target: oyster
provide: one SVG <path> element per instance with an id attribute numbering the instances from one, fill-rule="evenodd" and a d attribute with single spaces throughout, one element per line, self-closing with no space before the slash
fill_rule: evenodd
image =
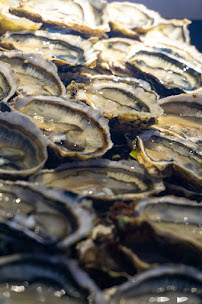
<path id="1" fill-rule="evenodd" d="M 85 236 L 91 231 L 95 217 L 93 212 L 90 210 L 88 202 L 84 201 L 79 201 L 78 197 L 69 193 L 58 193 L 51 189 L 47 189 L 24 182 L 17 182 L 1 181 L 0 186 L 1 199 L 0 204 L 0 226 L 6 226 L 10 229 L 20 233 L 42 244 L 50 246 L 56 245 L 61 248 L 65 248 L 71 245 Z"/>
<path id="2" fill-rule="evenodd" d="M 192 244 L 192 246 L 198 247 L 202 252 L 202 229 L 201 224 L 202 208 L 202 204 L 183 198 L 176 197 L 170 196 L 163 196 L 165 197 L 151 199 L 142 201 L 137 205 L 135 209 L 143 219 L 147 221 L 152 225 L 153 229 L 157 231 L 162 234 L 173 237 L 183 240 Z"/>
<path id="3" fill-rule="evenodd" d="M 70 100 L 58 97 L 42 96 L 37 96 L 31 97 L 18 98 L 14 106 L 17 110 L 29 116 L 47 137 L 48 137 L 50 146 L 54 149 L 57 154 L 63 157 L 72 157 L 82 159 L 84 159 L 101 156 L 105 153 L 112 147 L 113 143 L 111 142 L 108 121 L 98 112 L 94 111 L 86 105 Z"/>
<path id="4" fill-rule="evenodd" d="M 18 113 L 12 113 L 7 112 L 3 113 L 0 113 L 0 156 L 0 176 L 9 176 L 11 177 L 24 176 L 24 177 L 34 173 L 38 170 L 43 167 L 47 158 L 47 153 L 46 149 L 47 141 L 38 128 L 29 118 L 22 114 Z"/>
<path id="5" fill-rule="evenodd" d="M 18 91 L 25 95 L 60 95 L 60 94 L 65 96 L 66 92 L 65 88 L 58 75 L 56 66 L 52 63 L 44 59 L 42 56 L 33 54 L 24 54 L 19 51 L 11 51 L 7 52 L 0 52 L 0 60 L 7 63 L 11 65 L 13 70 L 15 71 L 18 82 Z"/>
<path id="6" fill-rule="evenodd" d="M 103 18 L 105 22 L 109 22 L 111 28 L 113 32 L 117 32 L 127 37 L 136 38 L 138 37 L 138 33 L 146 29 L 159 23 L 160 16 L 157 12 L 150 10 L 143 5 L 129 2 L 122 2 L 124 3 L 116 2 L 112 2 L 107 5 L 105 9 Z"/>
<path id="7" fill-rule="evenodd" d="M 171 175 L 173 169 L 175 174 L 185 181 L 185 186 L 186 183 L 191 184 L 195 187 L 200 189 L 202 182 L 202 149 L 197 145 L 193 143 L 180 138 L 169 134 L 169 130 L 164 133 L 157 130 L 149 130 L 142 133 L 138 138 L 138 145 L 137 143 L 138 151 L 137 156 L 138 160 L 142 163 L 148 168 L 149 172 L 157 175 L 161 174 L 167 176 Z"/>
<path id="8" fill-rule="evenodd" d="M 151 27 L 146 30 L 142 35 L 141 40 L 145 41 L 145 40 L 149 39 L 153 41 L 158 41 L 156 42 L 162 41 L 162 39 L 166 38 L 175 42 L 184 42 L 188 44 L 190 43 L 190 36 L 188 28 L 188 26 L 191 22 L 187 19 L 179 20 L 175 19 L 167 20 L 162 18 L 159 24 Z"/>
<path id="9" fill-rule="evenodd" d="M 5 44 L 9 43 L 9 47 L 13 46 L 14 49 L 17 49 L 25 53 L 34 53 L 42 55 L 45 58 L 51 60 L 58 65 L 67 64 L 71 66 L 87 66 L 94 67 L 97 57 L 92 45 L 89 41 L 83 39 L 79 36 L 57 34 L 55 33 L 50 33 L 43 31 L 23 31 L 19 32 L 8 32 L 1 38 L 2 44 L 5 43 Z"/>
<path id="10" fill-rule="evenodd" d="M 132 199 L 146 197 L 152 194 L 161 192 L 164 188 L 163 183 L 159 180 L 154 179 L 146 173 L 141 165 L 134 161 L 123 161 L 117 162 L 104 159 L 95 159 L 97 160 L 82 162 L 76 162 L 63 165 L 54 170 L 46 170 L 42 171 L 33 178 L 34 181 L 45 186 L 61 187 L 65 189 L 70 190 L 75 193 L 101 200 L 112 200 L 117 199 L 130 200 Z"/>
<path id="11" fill-rule="evenodd" d="M 102 288 L 108 288 L 111 286 L 120 284 L 127 280 L 137 273 L 148 268 L 148 265 L 140 260 L 127 248 L 119 244 L 115 238 L 115 228 L 113 224 L 107 223 L 102 223 L 95 226 L 89 238 L 77 244 L 77 250 L 79 258 L 79 262 L 90 275 L 92 277 L 96 280 L 98 285 Z"/>
<path id="12" fill-rule="evenodd" d="M 36 23 L 32 21 L 25 18 L 20 18 L 11 14 L 10 15 L 9 8 L 12 5 L 17 5 L 19 4 L 19 0 L 1 0 L 0 7 L 0 34 L 4 34 L 5 33 L 8 31 L 12 31 L 29 30 L 36 30 L 40 28 L 41 27 L 41 23 Z"/>
<path id="13" fill-rule="evenodd" d="M 6 257 L 0 259 L 0 302 L 7 304 L 28 303 L 33 304 L 42 302 L 48 304 L 63 304 L 67 303 L 78 304 L 95 304 L 97 303 L 104 304 L 105 302 L 100 291 L 85 273 L 79 269 L 75 261 L 65 259 L 62 257 L 55 257 L 48 255 L 35 255 L 14 255 Z"/>
<path id="14" fill-rule="evenodd" d="M 94 45 L 94 49 L 98 51 L 99 52 L 97 66 L 98 66 L 104 69 L 111 71 L 115 74 L 122 75 L 123 73 L 125 77 L 126 72 L 129 73 L 127 69 L 123 60 L 128 53 L 131 46 L 137 42 L 131 39 L 122 38 L 118 37 L 120 38 L 113 38 L 100 40 L 96 43 Z"/>
<path id="15" fill-rule="evenodd" d="M 159 268 L 148 270 L 136 276 L 130 281 L 117 288 L 115 288 L 108 290 L 108 294 L 111 295 L 110 304 L 122 303 L 129 304 L 133 303 L 136 304 L 161 303 L 180 303 L 185 302 L 195 304 L 200 304 L 202 300 L 201 286 L 202 282 L 202 273 L 193 268 L 184 266 L 174 267 L 176 266 L 169 266 L 159 267 Z"/>
<path id="16" fill-rule="evenodd" d="M 164 109 L 164 115 L 158 117 L 158 122 L 155 126 L 159 129 L 164 129 L 169 130 L 170 133 L 174 132 L 186 139 L 192 141 L 196 143 L 202 141 L 202 123 L 201 125 L 202 117 L 202 94 L 183 94 L 176 96 L 172 96 L 162 99 L 158 101 L 159 105 Z"/>
<path id="17" fill-rule="evenodd" d="M 0 62 L 0 101 L 6 101 L 10 99 L 15 93 L 17 88 L 17 82 L 14 73 L 9 65 L 2 62 Z"/>
<path id="18" fill-rule="evenodd" d="M 77 94 L 77 98 L 84 101 L 92 107 L 104 113 L 104 115 L 110 119 L 117 117 L 121 124 L 125 123 L 137 128 L 144 128 L 150 124 L 154 123 L 156 117 L 164 112 L 162 110 L 157 103 L 158 96 L 155 92 L 151 90 L 149 83 L 135 78 L 124 78 L 104 75 L 90 76 L 89 74 L 90 84 L 86 89 L 85 93 L 81 89 Z"/>
<path id="19" fill-rule="evenodd" d="M 18 16 L 25 17 L 38 22 L 43 22 L 45 25 L 52 26 L 62 29 L 66 28 L 71 30 L 85 34 L 91 36 L 96 36 L 100 37 L 107 31 L 109 31 L 108 25 L 98 26 L 97 27 L 93 9 L 87 0 L 71 0 L 67 1 L 63 0 L 59 0 L 56 2 L 53 0 L 43 0 L 38 3 L 33 0 L 29 0 L 18 5 L 20 6 L 10 8 L 10 12 Z"/>
<path id="20" fill-rule="evenodd" d="M 199 70 L 192 68 L 190 61 L 186 61 L 186 58 L 182 60 L 180 56 L 174 55 L 172 49 L 170 52 L 159 49 L 155 47 L 148 47 L 141 45 L 134 45 L 130 53 L 125 58 L 127 66 L 129 66 L 135 77 L 141 77 L 146 80 L 150 80 L 153 86 L 161 96 L 165 96 L 172 95 L 195 90 L 202 86 L 202 81 L 201 68 L 200 66 Z"/>

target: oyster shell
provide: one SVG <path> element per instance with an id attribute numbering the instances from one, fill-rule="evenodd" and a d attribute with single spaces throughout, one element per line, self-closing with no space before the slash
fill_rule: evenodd
<path id="1" fill-rule="evenodd" d="M 90 209 L 90 205 L 85 201 L 80 201 L 78 197 L 69 193 L 58 193 L 51 189 L 47 189 L 24 182 L 17 182 L 1 181 L 0 186 L 1 199 L 0 204 L 0 226 L 6 226 L 10 229 L 20 233 L 42 244 L 49 246 L 57 245 L 57 247 L 64 248 L 68 247 L 88 234 L 92 229 L 95 217 L 93 212 Z"/>
<path id="2" fill-rule="evenodd" d="M 202 229 L 201 224 L 202 208 L 202 204 L 183 198 L 176 197 L 170 196 L 163 196 L 165 197 L 151 199 L 142 201 L 137 205 L 135 209 L 139 214 L 141 218 L 147 221 L 152 225 L 153 229 L 165 235 L 181 239 L 186 241 L 192 244 L 192 246 L 198 247 L 202 252 Z"/>
<path id="3" fill-rule="evenodd" d="M 15 93 L 17 88 L 17 82 L 14 73 L 9 65 L 2 62 L 0 62 L 0 101 L 6 101 L 10 99 Z"/>
<path id="4" fill-rule="evenodd" d="M 159 129 L 164 129 L 169 130 L 170 133 L 174 132 L 186 139 L 192 141 L 196 143 L 202 141 L 202 123 L 201 125 L 202 117 L 202 94 L 183 94 L 176 96 L 172 96 L 159 100 L 158 103 L 164 110 L 164 115 L 158 117 L 158 122 L 155 126 Z"/>
<path id="5" fill-rule="evenodd" d="M 154 41 L 154 40 L 158 42 L 165 38 L 172 40 L 176 42 L 184 42 L 188 44 L 190 43 L 190 36 L 188 28 L 188 26 L 191 22 L 187 19 L 179 20 L 175 19 L 167 20 L 162 18 L 159 24 L 151 27 L 146 30 L 142 35 L 144 35 L 140 38 L 144 41 L 148 39 Z"/>
<path id="6" fill-rule="evenodd" d="M 107 223 L 103 223 L 95 226 L 89 238 L 77 244 L 77 249 L 79 260 L 80 265 L 90 274 L 101 288 L 108 288 L 112 286 L 120 284 L 129 279 L 134 275 L 139 272 L 148 268 L 148 264 L 145 263 L 138 259 L 130 250 L 123 246 L 119 244 L 115 238 L 115 228 L 113 224 Z"/>
<path id="7" fill-rule="evenodd" d="M 130 53 L 125 58 L 127 66 L 129 66 L 135 77 L 141 77 L 146 80 L 150 80 L 153 86 L 161 96 L 165 96 L 172 95 L 195 90 L 201 87 L 202 85 L 201 67 L 197 70 L 193 68 L 191 62 L 186 60 L 186 57 L 183 61 L 180 57 L 173 54 L 173 49 L 169 53 L 155 47 L 148 47 L 141 45 L 134 45 Z"/>
<path id="8" fill-rule="evenodd" d="M 104 304 L 105 302 L 101 293 L 99 290 L 86 274 L 80 269 L 78 267 L 75 261 L 66 259 L 62 257 L 55 257 L 48 255 L 35 255 L 14 255 L 6 257 L 0 259 L 0 297 L 1 303 L 11 304 L 24 303 L 28 303 L 32 304 L 42 302 L 48 304 L 63 304 L 67 303 L 78 304 L 95 304 L 97 303 Z"/>
<path id="9" fill-rule="evenodd" d="M 164 188 L 163 183 L 159 180 L 155 180 L 144 171 L 143 167 L 134 161 L 129 162 L 125 161 L 115 162 L 117 161 L 111 161 L 104 159 L 95 159 L 97 160 L 82 162 L 76 162 L 63 165 L 54 170 L 46 170 L 42 171 L 33 178 L 34 181 L 45 186 L 62 187 L 75 193 L 101 200 L 111 200 L 118 199 L 129 200 L 148 196 L 152 194 L 161 192 Z"/>
<path id="10" fill-rule="evenodd" d="M 95 50 L 99 52 L 97 66 L 110 71 L 116 74 L 120 75 L 120 74 L 125 76 L 126 72 L 129 73 L 127 69 L 123 60 L 128 53 L 131 46 L 137 42 L 131 39 L 123 38 L 117 37 L 119 38 L 113 38 L 100 40 L 96 43 L 93 46 Z"/>
<path id="11" fill-rule="evenodd" d="M 150 10 L 145 6 L 141 4 L 139 4 L 128 2 L 112 2 L 107 5 L 105 9 L 103 18 L 106 23 L 109 22 L 111 28 L 113 32 L 117 32 L 127 37 L 136 38 L 138 37 L 138 33 L 146 29 L 159 23 L 160 16 L 157 12 Z"/>
<path id="12" fill-rule="evenodd" d="M 155 92 L 151 90 L 149 83 L 135 78 L 124 78 L 104 75 L 90 76 L 89 74 L 90 85 L 86 89 L 85 93 L 81 89 L 77 94 L 77 98 L 84 101 L 92 107 L 104 113 L 105 116 L 110 119 L 117 117 L 121 125 L 125 123 L 137 128 L 144 128 L 154 122 L 156 117 L 164 112 L 162 110 L 157 103 L 158 96 Z"/>
<path id="13" fill-rule="evenodd" d="M 123 302 L 126 304 L 132 304 L 130 303 L 139 304 L 156 303 L 169 302 L 173 304 L 183 302 L 188 303 L 197 304 L 201 303 L 202 299 L 201 289 L 202 279 L 202 273 L 193 268 L 189 267 L 181 266 L 177 267 L 170 265 L 146 271 L 136 276 L 130 281 L 117 288 L 112 289 L 108 291 L 108 295 L 112 294 L 109 303 L 112 304 Z"/>
<path id="14" fill-rule="evenodd" d="M 94 14 L 93 9 L 87 0 L 71 0 L 67 1 L 63 0 L 59 0 L 56 2 L 53 0 L 43 0 L 38 3 L 33 0 L 28 0 L 20 4 L 19 6 L 10 8 L 10 12 L 18 16 L 25 17 L 38 22 L 43 22 L 45 25 L 52 26 L 62 29 L 66 28 L 81 33 L 92 36 L 102 36 L 105 32 L 109 30 L 108 26 L 104 24 L 103 26 L 97 26 Z"/>
<path id="15" fill-rule="evenodd" d="M 5 43 L 9 43 L 9 47 L 13 46 L 14 49 L 17 49 L 25 53 L 34 53 L 42 55 L 45 58 L 51 60 L 58 65 L 67 64 L 71 66 L 87 66 L 94 67 L 97 57 L 92 45 L 89 41 L 83 39 L 79 36 L 56 34 L 58 33 L 50 33 L 43 31 L 22 31 L 20 32 L 8 32 L 1 38 L 2 44 Z"/>
<path id="16" fill-rule="evenodd" d="M 193 143 L 180 138 L 169 134 L 169 130 L 164 133 L 157 130 L 149 130 L 142 133 L 138 138 L 138 145 L 137 143 L 138 150 L 137 159 L 142 163 L 148 168 L 149 172 L 159 175 L 160 174 L 167 176 L 171 174 L 171 167 L 174 171 L 174 173 L 184 179 L 185 183 L 192 184 L 197 188 L 201 189 L 200 188 L 202 184 L 202 149 L 197 145 Z"/>
<path id="17" fill-rule="evenodd" d="M 0 27 L 0 34 L 3 34 L 7 32 L 7 31 L 11 31 L 30 30 L 36 30 L 40 28 L 41 27 L 41 23 L 36 23 L 32 21 L 25 18 L 20 18 L 11 14 L 10 15 L 9 8 L 12 5 L 18 5 L 19 3 L 19 1 L 11 0 L 1 0 L 0 7 L 0 22 L 1 26 Z"/>
<path id="18" fill-rule="evenodd" d="M 18 91 L 25 95 L 66 95 L 66 90 L 57 73 L 57 69 L 55 65 L 49 61 L 45 60 L 42 56 L 34 54 L 24 54 L 19 51 L 10 51 L 8 52 L 0 52 L 0 60 L 7 63 L 11 65 L 13 70 L 15 71 L 18 82 Z"/>
<path id="19" fill-rule="evenodd" d="M 0 113 L 0 176 L 2 177 L 6 176 L 11 178 L 27 176 L 34 173 L 38 170 L 43 167 L 47 158 L 47 141 L 38 128 L 29 118 L 22 114 L 18 113 L 12 113 L 6 112 L 4 113 Z"/>
<path id="20" fill-rule="evenodd" d="M 35 97 L 26 97 L 18 98 L 14 106 L 17 110 L 29 116 L 49 139 L 49 144 L 57 154 L 63 157 L 72 157 L 82 159 L 94 158 L 102 155 L 108 151 L 112 146 L 113 144 L 110 137 L 108 122 L 99 112 L 94 111 L 86 105 L 70 100 L 57 97 L 33 96 Z"/>

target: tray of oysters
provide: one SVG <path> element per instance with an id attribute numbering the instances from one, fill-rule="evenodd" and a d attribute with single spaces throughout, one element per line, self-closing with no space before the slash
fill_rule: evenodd
<path id="1" fill-rule="evenodd" d="M 109 2 L 102 0 L 0 0 L 0 304 L 95 304 L 202 303 L 202 74 L 202 54 L 190 43 L 189 19 L 166 19 L 143 5 L 132 2 Z"/>

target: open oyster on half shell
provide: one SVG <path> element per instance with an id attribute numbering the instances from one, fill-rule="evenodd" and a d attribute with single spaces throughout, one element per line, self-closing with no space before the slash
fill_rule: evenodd
<path id="1" fill-rule="evenodd" d="M 92 45 L 89 41 L 83 39 L 79 36 L 71 35 L 65 35 L 57 33 L 51 33 L 43 31 L 23 31 L 19 32 L 7 32 L 1 39 L 1 48 L 5 43 L 5 48 L 9 42 L 9 48 L 14 47 L 12 48 L 17 49 L 25 53 L 34 53 L 42 55 L 45 58 L 51 60 L 58 65 L 62 65 L 66 64 L 72 66 L 87 66 L 94 67 L 97 57 L 96 53 Z"/>
<path id="2" fill-rule="evenodd" d="M 17 89 L 17 81 L 15 75 L 15 74 L 9 65 L 5 63 L 1 62 L 0 63 L 0 102 L 3 101 L 5 102 L 9 100 L 15 93 Z"/>
<path id="3" fill-rule="evenodd" d="M 3 113 L 1 111 L 0 116 L 0 177 L 7 177 L 12 178 L 21 177 L 25 177 L 34 173 L 38 170 L 43 167 L 47 158 L 47 142 L 46 138 L 42 135 L 38 127 L 25 115 L 18 113 L 7 112 Z"/>
<path id="4" fill-rule="evenodd" d="M 51 189 L 44 189 L 43 187 L 35 186 L 26 182 L 17 182 L 3 181 L 0 182 L 0 191 L 1 195 L 0 206 L 0 231 L 2 226 L 6 226 L 8 231 L 9 229 L 14 232 L 13 234 L 17 233 L 36 241 L 41 244 L 52 247 L 55 246 L 62 248 L 66 248 L 86 236 L 92 229 L 94 222 L 95 216 L 92 210 L 90 210 L 90 203 L 80 199 L 75 195 L 66 192 L 65 194 L 57 192 Z"/>
<path id="5" fill-rule="evenodd" d="M 202 273 L 193 268 L 189 267 L 181 266 L 177 267 L 172 265 L 168 265 L 170 266 L 165 266 L 154 269 L 148 270 L 132 278 L 133 279 L 116 288 L 109 289 L 107 292 L 110 298 L 109 304 L 116 304 L 120 303 L 131 304 L 165 303 L 170 303 L 174 304 L 181 303 L 200 304 L 202 300 L 201 283 L 202 285 Z"/>
<path id="6" fill-rule="evenodd" d="M 97 66 L 101 67 L 102 69 L 107 70 L 111 72 L 116 75 L 122 75 L 124 76 L 129 73 L 125 65 L 124 59 L 133 44 L 137 43 L 137 41 L 131 39 L 116 37 L 117 38 L 112 38 L 100 40 L 96 43 L 93 46 L 95 50 L 99 52 L 98 57 Z"/>
<path id="7" fill-rule="evenodd" d="M 25 97 L 18 97 L 13 107 L 20 112 L 29 116 L 41 130 L 44 135 L 47 136 L 50 145 L 56 153 L 58 155 L 62 157 L 70 157 L 80 159 L 85 159 L 98 157 L 103 155 L 111 148 L 113 144 L 110 137 L 108 122 L 101 113 L 92 109 L 86 105 L 75 101 L 59 97 L 41 96 Z"/>
<path id="8" fill-rule="evenodd" d="M 158 96 L 151 88 L 148 82 L 142 81 L 141 79 L 117 77 L 115 76 L 101 75 L 89 76 L 90 84 L 85 86 L 85 90 L 80 90 L 77 94 L 77 98 L 88 103 L 91 107 L 100 111 L 109 119 L 118 118 L 119 123 L 129 125 L 133 128 L 142 129 L 155 122 L 155 118 L 163 113 L 163 111 L 157 103 Z"/>
<path id="9" fill-rule="evenodd" d="M 188 26 L 191 22 L 187 19 L 180 20 L 178 19 L 174 19 L 168 20 L 161 18 L 160 23 L 157 25 L 151 27 L 144 31 L 140 37 L 142 41 L 150 40 L 158 42 L 161 41 L 166 38 L 175 42 L 184 42 L 188 44 L 190 43 L 190 34 L 188 28 Z"/>
<path id="10" fill-rule="evenodd" d="M 143 132 L 138 138 L 137 149 L 138 149 L 137 158 L 148 170 L 151 173 L 158 176 L 160 175 L 169 176 L 174 172 L 175 175 L 181 177 L 184 181 L 185 187 L 186 184 L 193 185 L 194 189 L 198 189 L 200 191 L 202 184 L 202 149 L 196 144 L 186 140 L 174 134 L 170 134 L 168 130 L 164 130 L 164 132 L 160 132 L 159 130 L 152 129 Z"/>
<path id="11" fill-rule="evenodd" d="M 0 52 L 0 60 L 10 65 L 14 71 L 18 82 L 17 86 L 18 92 L 24 95 L 39 95 L 37 94 L 46 95 L 65 95 L 66 91 L 64 86 L 57 73 L 57 67 L 51 62 L 44 59 L 41 55 L 31 54 L 25 54 L 19 51 L 15 51 L 4 52 Z"/>
<path id="12" fill-rule="evenodd" d="M 104 159 L 98 159 L 94 160 L 81 162 L 75 162 L 68 164 L 61 165 L 61 166 L 54 170 L 43 170 L 33 177 L 33 181 L 45 186 L 58 187 L 66 189 L 78 194 L 89 197 L 102 200 L 110 200 L 121 199 L 125 200 L 138 199 L 143 197 L 147 197 L 152 194 L 162 192 L 164 188 L 162 181 L 158 179 L 154 179 L 146 173 L 143 167 L 134 161 L 123 161 L 117 162 Z"/>
<path id="13" fill-rule="evenodd" d="M 106 23 L 100 26 L 97 26 L 94 13 L 92 7 L 87 0 L 68 0 L 70 1 L 60 0 L 55 1 L 53 0 L 42 0 L 39 2 L 32 0 L 27 0 L 26 2 L 22 2 L 19 6 L 13 7 L 10 8 L 10 12 L 18 16 L 25 17 L 35 21 L 41 22 L 46 25 L 55 27 L 61 29 L 65 28 L 91 36 L 102 36 L 105 32 L 109 31 L 109 27 Z"/>
<path id="14" fill-rule="evenodd" d="M 22 18 L 12 15 L 9 11 L 9 7 L 13 5 L 19 5 L 20 0 L 1 0 L 0 7 L 0 25 L 1 23 L 0 30 L 0 34 L 3 34 L 7 32 L 7 31 L 11 31 L 30 30 L 36 30 L 40 28 L 41 27 L 41 23 L 36 23 L 26 18 Z"/>
<path id="15" fill-rule="evenodd" d="M 159 100 L 158 103 L 164 111 L 164 115 L 159 116 L 157 120 L 157 124 L 152 127 L 157 127 L 157 129 L 164 129 L 169 130 L 170 133 L 175 133 L 182 137 L 186 139 L 200 144 L 202 141 L 202 96 L 201 92 L 196 94 L 183 94 L 175 96 L 172 96 Z"/>
<path id="16" fill-rule="evenodd" d="M 141 218 L 149 222 L 152 226 L 154 230 L 158 231 L 159 234 L 165 235 L 182 240 L 191 244 L 191 246 L 196 247 L 202 252 L 202 229 L 201 225 L 202 203 L 198 203 L 187 199 L 171 196 L 162 196 L 164 197 L 150 199 L 146 199 L 137 204 L 135 208 Z M 187 249 L 187 256 L 189 253 Z M 177 249 L 176 254 L 177 256 Z"/>
<path id="17" fill-rule="evenodd" d="M 33 304 L 42 302 L 45 304 L 65 304 L 69 303 L 74 304 L 104 304 L 105 302 L 100 291 L 92 281 L 77 265 L 75 261 L 66 259 L 63 257 L 56 257 L 45 254 L 29 255 L 22 255 L 18 254 L 10 256 L 4 257 L 0 259 L 0 300 L 2 304 L 18 304 L 26 303 Z"/>
<path id="18" fill-rule="evenodd" d="M 109 22 L 112 31 L 123 35 L 124 36 L 134 38 L 138 38 L 138 33 L 146 29 L 159 23 L 160 16 L 157 12 L 150 10 L 145 6 L 141 4 L 139 4 L 128 2 L 112 2 L 107 5 L 105 9 L 103 18 L 105 22 Z"/>
<path id="19" fill-rule="evenodd" d="M 159 45 L 151 47 L 138 44 L 133 46 L 131 52 L 125 57 L 126 64 L 131 70 L 134 76 L 142 79 L 149 80 L 152 85 L 161 96 L 165 97 L 165 96 L 177 94 L 185 92 L 193 91 L 200 88 L 202 85 L 201 65 L 200 64 L 197 69 L 196 66 L 192 66 L 192 60 L 187 60 L 187 56 L 183 57 L 182 50 L 179 54 L 177 48 L 174 51 L 172 46 L 169 51 L 169 46 L 166 47 L 165 45 L 161 47 Z"/>

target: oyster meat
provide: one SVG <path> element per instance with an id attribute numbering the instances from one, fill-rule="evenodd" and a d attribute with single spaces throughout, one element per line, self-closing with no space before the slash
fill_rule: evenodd
<path id="1" fill-rule="evenodd" d="M 101 293 L 99 290 L 86 274 L 80 269 L 74 261 L 48 255 L 35 255 L 14 255 L 6 257 L 0 259 L 0 300 L 2 304 L 13 304 L 28 303 L 33 304 L 42 302 L 46 304 L 64 304 L 68 303 L 75 304 L 104 304 L 105 302 Z"/>
<path id="2" fill-rule="evenodd" d="M 182 198 L 171 196 L 163 196 L 165 197 L 144 200 L 137 205 L 135 209 L 140 215 L 142 218 L 150 223 L 154 229 L 160 232 L 165 235 L 181 239 L 191 243 L 193 246 L 197 246 L 202 252 L 202 231 L 201 222 L 202 204 L 197 202 Z"/>
<path id="3" fill-rule="evenodd" d="M 202 85 L 201 66 L 198 71 L 192 67 L 190 61 L 186 61 L 186 58 L 182 60 L 179 56 L 173 54 L 173 49 L 169 53 L 155 47 L 147 47 L 139 44 L 134 46 L 129 54 L 125 58 L 127 66 L 129 66 L 135 77 L 141 77 L 146 80 L 150 80 L 150 81 L 154 87 L 161 96 L 165 96 L 172 95 L 195 90 L 200 88 Z"/>
<path id="4" fill-rule="evenodd" d="M 155 174 L 159 175 L 161 172 L 167 176 L 171 174 L 171 171 L 168 170 L 172 168 L 177 176 L 181 176 L 184 180 L 186 186 L 186 183 L 195 185 L 195 187 L 200 189 L 202 185 L 202 149 L 197 145 L 189 141 L 180 138 L 169 133 L 169 131 L 163 132 L 156 130 L 147 130 L 141 134 L 138 138 L 138 145 L 137 143 L 138 151 L 137 156 L 138 160 L 142 163 L 148 168 L 149 172 Z"/>
<path id="5" fill-rule="evenodd" d="M 0 101 L 4 101 L 5 102 L 9 100 L 15 93 L 17 88 L 17 83 L 16 78 L 14 73 L 9 65 L 2 62 L 0 62 Z"/>
<path id="6" fill-rule="evenodd" d="M 107 25 L 97 26 L 93 9 L 87 0 L 67 0 L 69 1 L 61 0 L 56 1 L 52 0 L 43 0 L 37 3 L 35 0 L 28 0 L 20 4 L 19 6 L 10 8 L 10 12 L 18 16 L 25 17 L 38 22 L 43 22 L 45 25 L 52 26 L 62 29 L 66 28 L 81 33 L 92 36 L 96 36 L 101 37 L 106 31 L 110 31 Z"/>
<path id="7" fill-rule="evenodd" d="M 0 202 L 0 226 L 7 226 L 9 230 L 14 230 L 42 244 L 51 246 L 56 244 L 59 248 L 65 248 L 71 245 L 86 235 L 91 231 L 95 217 L 93 212 L 91 211 L 87 202 L 79 200 L 77 196 L 71 194 L 55 193 L 53 190 L 49 189 L 40 188 L 26 182 L 17 182 L 1 181 L 0 186 L 1 199 Z M 81 206 L 85 204 L 84 208 Z"/>
<path id="8" fill-rule="evenodd" d="M 136 38 L 138 37 L 138 32 L 142 32 L 146 29 L 159 23 L 160 16 L 157 12 L 150 10 L 143 5 L 129 2 L 112 2 L 107 5 L 105 9 L 103 18 L 105 22 L 109 22 L 111 28 L 113 32 L 117 32 L 127 37 Z"/>
<path id="9" fill-rule="evenodd" d="M 47 141 L 38 128 L 29 118 L 22 114 L 18 113 L 1 112 L 0 115 L 0 176 L 2 177 L 6 176 L 11 178 L 18 177 L 24 177 L 34 173 L 38 170 L 43 167 L 47 158 Z"/>
<path id="10" fill-rule="evenodd" d="M 202 94 L 198 93 L 199 94 L 183 94 L 175 96 L 172 96 L 159 100 L 158 103 L 164 110 L 164 115 L 158 117 L 157 121 L 159 122 L 156 125 L 157 129 L 164 129 L 169 130 L 170 133 L 174 132 L 186 139 L 195 142 L 195 143 L 202 142 Z"/>
<path id="11" fill-rule="evenodd" d="M 94 67 L 97 57 L 92 45 L 89 41 L 83 39 L 79 36 L 68 35 L 64 35 L 56 33 L 51 33 L 43 31 L 22 31 L 20 32 L 7 32 L 1 39 L 1 47 L 5 42 L 5 47 L 9 42 L 9 47 L 13 46 L 14 49 L 17 49 L 25 53 L 34 53 L 42 55 L 45 58 L 51 60 L 58 65 L 67 64 L 71 66 L 87 66 Z"/>
<path id="12" fill-rule="evenodd" d="M 84 159 L 101 156 L 111 148 L 113 144 L 110 137 L 108 122 L 99 112 L 94 111 L 86 105 L 65 98 L 45 96 L 36 96 L 32 97 L 26 97 L 18 98 L 14 106 L 19 111 L 29 116 L 48 138 L 51 146 L 55 151 L 58 154 L 63 157 L 72 157 L 82 159 Z"/>
<path id="13" fill-rule="evenodd" d="M 159 24 L 151 27 L 149 28 L 142 34 L 144 36 L 141 36 L 141 40 L 145 41 L 148 39 L 154 41 L 154 40 L 158 42 L 165 38 L 172 40 L 175 42 L 184 42 L 188 44 L 190 43 L 190 36 L 188 28 L 188 26 L 191 22 L 187 19 L 179 20 L 180 19 L 175 19 L 167 20 L 162 18 Z"/>
<path id="14" fill-rule="evenodd" d="M 160 179 L 155 180 L 144 171 L 143 167 L 134 161 L 123 161 L 117 162 L 104 159 L 97 159 L 92 161 L 78 162 L 63 165 L 54 170 L 45 170 L 34 176 L 33 181 L 45 186 L 60 187 L 74 192 L 75 193 L 91 197 L 96 199 L 109 200 L 119 199 L 128 200 L 148 196 L 152 194 L 161 192 L 164 188 L 163 184 Z"/>
<path id="15" fill-rule="evenodd" d="M 126 304 L 137 304 L 160 303 L 166 302 L 174 304 L 185 302 L 192 304 L 200 304 L 202 300 L 201 286 L 202 282 L 202 273 L 193 268 L 189 267 L 181 266 L 177 267 L 173 266 L 165 266 L 154 269 L 146 271 L 132 278 L 132 280 L 123 284 L 123 285 L 108 291 L 108 294 L 112 293 L 109 303 L 114 304 L 123 302 Z"/>
<path id="16" fill-rule="evenodd" d="M 18 91 L 24 95 L 65 95 L 66 93 L 65 88 L 58 75 L 56 66 L 52 62 L 45 60 L 42 56 L 34 54 L 25 54 L 19 51 L 11 51 L 7 52 L 0 52 L 0 60 L 11 65 L 13 70 L 15 71 L 18 82 Z"/>
<path id="17" fill-rule="evenodd" d="M 123 60 L 128 53 L 131 46 L 137 42 L 131 39 L 123 38 L 117 37 L 119 38 L 113 38 L 100 40 L 96 43 L 94 44 L 93 48 L 99 52 L 97 66 L 99 66 L 104 69 L 108 70 L 114 73 L 119 75 L 123 73 L 125 77 L 126 72 L 128 72 L 125 65 L 124 60 Z"/>
<path id="18" fill-rule="evenodd" d="M 153 91 L 147 82 L 133 78 L 126 78 L 104 75 L 90 76 L 89 74 L 90 85 L 86 89 L 85 94 L 82 89 L 77 93 L 77 98 L 84 101 L 92 107 L 104 113 L 104 115 L 110 119 L 117 117 L 120 123 L 126 123 L 136 128 L 144 128 L 150 124 L 154 123 L 156 117 L 164 112 L 157 103 L 158 95 Z"/>

